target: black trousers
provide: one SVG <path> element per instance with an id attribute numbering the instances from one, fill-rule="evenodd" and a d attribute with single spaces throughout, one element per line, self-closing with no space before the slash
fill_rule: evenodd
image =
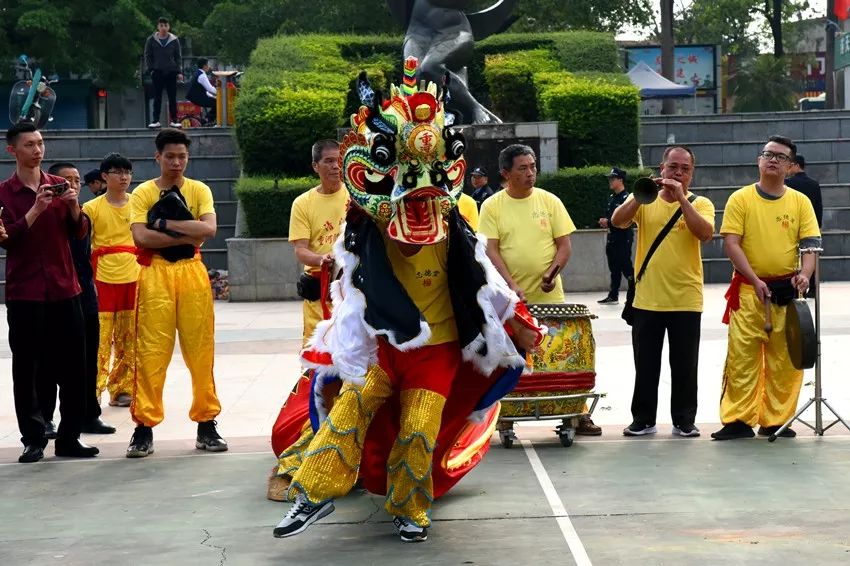
<path id="1" fill-rule="evenodd" d="M 97 394 L 97 381 L 98 367 L 97 363 L 100 332 L 98 312 L 83 312 L 85 328 L 85 385 L 87 398 L 86 409 L 84 416 L 85 421 L 93 420 L 101 416 L 102 412 Z M 56 405 L 57 393 L 57 381 L 54 375 L 39 375 L 37 380 L 38 394 L 42 416 L 45 422 L 53 420 Z M 43 365 L 38 371 L 47 370 Z"/>
<path id="2" fill-rule="evenodd" d="M 627 280 L 634 277 L 634 271 L 631 257 L 632 245 L 633 239 L 627 239 L 625 240 L 609 240 L 606 245 L 606 255 L 611 278 L 609 297 L 618 298 L 621 280 L 624 276 Z"/>
<path id="3" fill-rule="evenodd" d="M 177 72 L 172 72 L 166 73 L 154 70 L 151 75 L 154 89 L 154 100 L 152 122 L 157 122 L 160 120 L 162 101 L 162 90 L 165 89 L 168 97 L 168 101 L 170 122 L 177 122 L 177 102 L 176 98 L 177 82 Z"/>
<path id="4" fill-rule="evenodd" d="M 636 376 L 631 409 L 634 422 L 645 425 L 655 425 L 664 336 L 666 331 L 668 336 L 671 377 L 671 417 L 674 425 L 694 424 L 697 408 L 697 382 L 701 313 L 680 311 L 670 312 L 650 311 L 635 308 L 632 330 L 632 338 Z"/>
<path id="5" fill-rule="evenodd" d="M 48 302 L 24 301 L 6 301 L 9 331 L 9 342 L 12 353 L 13 390 L 17 420 L 23 445 L 46 446 L 47 441 L 44 437 L 44 422 L 39 403 L 40 378 L 47 375 L 53 375 L 59 386 L 61 422 L 58 431 L 58 438 L 67 442 L 78 439 L 86 408 L 87 392 L 85 385 L 85 340 L 83 316 L 79 296 L 67 300 Z"/>

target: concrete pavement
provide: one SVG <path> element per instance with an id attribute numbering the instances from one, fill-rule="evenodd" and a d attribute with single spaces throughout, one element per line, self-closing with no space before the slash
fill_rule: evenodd
<path id="1" fill-rule="evenodd" d="M 522 443 L 507 451 L 495 443 L 483 464 L 434 507 L 432 536 L 422 545 L 402 545 L 393 534 L 379 497 L 357 492 L 339 502 L 338 511 L 298 537 L 276 541 L 270 534 L 286 507 L 265 500 L 265 477 L 273 462 L 267 437 L 281 404 L 298 375 L 297 351 L 300 341 L 299 303 L 216 303 L 216 381 L 223 408 L 218 427 L 232 447 L 226 454 L 204 454 L 193 449 L 195 426 L 187 418 L 191 392 L 189 377 L 178 354 L 174 356 L 165 390 L 166 420 L 155 429 L 156 454 L 133 462 L 122 457 L 133 428 L 126 409 L 104 407 L 104 419 L 119 428 L 117 435 L 85 438 L 102 449 L 101 457 L 88 461 L 55 459 L 50 446 L 44 461 L 30 466 L 15 463 L 20 449 L 12 402 L 11 367 L 4 316 L 0 325 L 0 372 L 8 377 L 0 383 L 0 555 L 2 564 L 364 564 L 405 562 L 415 564 L 769 564 L 784 563 L 843 564 L 850 558 L 850 543 L 845 526 L 850 500 L 845 471 L 850 463 L 850 435 L 838 426 L 819 439 L 799 424 L 797 440 L 710 442 L 707 434 L 716 429 L 726 332 L 721 322 L 723 286 L 708 286 L 701 344 L 699 424 L 704 437 L 687 441 L 669 435 L 669 371 L 664 371 L 660 388 L 659 434 L 653 439 L 625 439 L 619 431 L 628 423 L 633 376 L 629 328 L 619 319 L 620 308 L 595 305 L 602 294 L 571 294 L 569 300 L 586 304 L 600 317 L 593 322 L 597 348 L 597 391 L 605 392 L 594 419 L 606 429 L 601 439 L 578 438 L 571 448 L 561 448 L 549 422 L 516 425 Z M 845 358 L 850 330 L 850 283 L 823 284 L 823 393 L 838 411 L 850 416 L 850 389 Z M 803 402 L 812 395 L 809 384 L 800 396 Z"/>

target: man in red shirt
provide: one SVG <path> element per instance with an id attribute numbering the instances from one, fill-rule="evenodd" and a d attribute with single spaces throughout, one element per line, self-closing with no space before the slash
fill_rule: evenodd
<path id="1" fill-rule="evenodd" d="M 97 448 L 85 445 L 79 440 L 86 403 L 85 374 L 85 331 L 80 299 L 81 289 L 77 280 L 69 245 L 71 238 L 82 239 L 88 232 L 89 224 L 78 203 L 77 192 L 64 178 L 46 174 L 40 168 L 45 152 L 42 136 L 31 123 L 12 125 L 6 133 L 7 151 L 16 159 L 16 171 L 10 178 L 0 183 L 0 216 L 4 230 L 0 237 L 0 243 L 6 250 L 6 302 L 12 363 L 13 389 L 16 414 L 24 450 L 19 459 L 22 464 L 41 460 L 46 443 L 45 424 L 40 411 L 36 382 L 36 375 L 53 375 L 58 381 L 61 419 L 55 444 L 55 455 L 71 457 L 92 457 L 99 453 Z"/>

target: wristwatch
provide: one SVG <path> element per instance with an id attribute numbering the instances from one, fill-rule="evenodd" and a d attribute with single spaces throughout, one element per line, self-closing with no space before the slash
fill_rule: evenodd
<path id="1" fill-rule="evenodd" d="M 162 218 L 161 217 L 158 221 L 158 230 L 161 231 L 165 231 L 166 229 L 166 219 Z"/>

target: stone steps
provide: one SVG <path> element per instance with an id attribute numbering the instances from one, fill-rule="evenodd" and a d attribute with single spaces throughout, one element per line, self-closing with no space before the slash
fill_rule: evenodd
<path id="1" fill-rule="evenodd" d="M 825 208 L 843 208 L 850 207 L 850 186 L 831 183 L 829 184 L 821 184 L 822 201 Z M 741 187 L 741 185 L 720 185 L 718 186 L 695 186 L 691 189 L 697 194 L 709 198 L 714 204 L 716 209 L 723 209 L 730 195 Z"/>
<path id="2" fill-rule="evenodd" d="M 727 142 L 731 140 L 766 140 L 768 136 L 776 134 L 788 136 L 795 141 L 822 139 L 845 139 L 850 137 L 850 111 L 825 111 L 823 112 L 793 112 L 691 116 L 651 117 L 642 117 L 640 131 L 641 144 L 665 144 L 672 139 L 673 143 L 688 144 L 696 144 L 708 142 Z"/>
<path id="3" fill-rule="evenodd" d="M 759 176 L 755 157 L 743 156 L 737 161 L 725 163 L 703 164 L 698 162 L 692 184 L 694 188 L 709 186 L 734 186 L 739 188 L 758 180 Z M 841 184 L 850 186 L 850 151 L 842 159 L 829 161 L 819 161 L 807 162 L 807 173 L 824 185 Z"/>
<path id="4" fill-rule="evenodd" d="M 202 257 L 208 268 L 227 270 L 227 248 L 225 240 L 234 236 L 235 231 L 237 204 L 233 187 L 240 173 L 235 141 L 230 128 L 208 128 L 187 131 L 192 141 L 187 176 L 204 182 L 211 188 L 215 202 L 218 224 L 217 235 L 202 248 Z M 130 129 L 88 130 L 49 130 L 44 132 L 48 158 L 42 167 L 46 170 L 53 162 L 68 161 L 75 163 L 82 174 L 99 166 L 101 160 L 108 153 L 116 151 L 129 158 L 133 162 L 135 183 L 131 186 L 131 190 L 141 182 L 159 175 L 159 167 L 153 158 L 155 151 L 154 140 L 156 132 L 146 129 Z M 5 154 L 0 159 L 0 178 L 7 178 L 14 171 L 14 161 Z M 0 279 L 5 279 L 5 252 L 0 249 Z M 80 201 L 85 202 L 94 197 L 84 187 Z M 5 281 L 0 281 L 0 300 L 4 299 Z"/>
<path id="5" fill-rule="evenodd" d="M 704 165 L 734 163 L 749 159 L 754 166 L 758 155 L 764 145 L 766 138 L 761 138 L 749 141 L 696 142 L 687 144 L 696 156 L 698 174 Z M 808 170 L 810 163 L 837 161 L 850 155 L 850 139 L 813 138 L 802 141 L 796 143 L 799 153 L 805 156 Z M 654 167 L 661 163 L 664 151 L 668 143 L 646 143 L 641 146 L 643 160 L 646 165 Z M 816 176 L 812 169 L 809 174 Z"/>

